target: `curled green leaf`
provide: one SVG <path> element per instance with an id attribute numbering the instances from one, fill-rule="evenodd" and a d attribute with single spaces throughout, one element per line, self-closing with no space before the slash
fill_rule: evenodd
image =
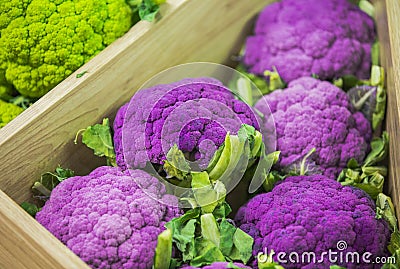
<path id="1" fill-rule="evenodd" d="M 37 213 L 38 212 L 39 212 L 41 208 L 40 209 L 37 205 L 27 202 L 22 202 L 20 206 L 30 215 L 33 217 L 35 217 Z"/>
<path id="2" fill-rule="evenodd" d="M 114 149 L 112 137 L 111 129 L 108 118 L 104 118 L 102 124 L 97 124 L 88 127 L 77 132 L 74 142 L 77 145 L 78 138 L 81 133 L 82 139 L 82 143 L 86 145 L 89 148 L 93 150 L 95 155 L 101 157 L 106 157 L 107 161 L 110 165 L 116 166 L 115 154 Z"/>
<path id="3" fill-rule="evenodd" d="M 221 262 L 225 261 L 225 258 L 220 249 L 212 242 L 204 238 L 198 237 L 200 238 L 196 238 L 195 244 L 196 252 L 196 257 L 192 260 L 190 261 L 190 265 L 194 267 L 200 267 L 204 265 L 212 264 L 214 262 Z"/>
<path id="4" fill-rule="evenodd" d="M 367 167 L 365 166 L 371 166 L 377 164 L 382 161 L 386 159 L 388 155 L 389 142 L 389 138 L 388 134 L 385 130 L 380 137 L 376 138 L 374 138 L 371 142 L 371 150 L 364 161 L 363 167 Z"/>
<path id="5" fill-rule="evenodd" d="M 187 180 L 189 176 L 190 171 L 190 167 L 182 151 L 178 149 L 180 148 L 175 144 L 167 153 L 163 168 L 167 175 L 167 178 L 171 178 L 174 177 L 178 179 L 179 180 Z"/>
<path id="6" fill-rule="evenodd" d="M 398 231 L 397 220 L 396 215 L 393 204 L 391 198 L 382 193 L 380 193 L 377 198 L 376 203 L 376 218 L 379 219 L 384 218 L 382 219 L 386 220 L 389 225 L 390 229 L 395 232 L 396 231 Z"/>
<path id="7" fill-rule="evenodd" d="M 40 179 L 33 184 L 32 189 L 35 197 L 41 200 L 47 200 L 50 196 L 52 191 L 59 183 L 68 178 L 74 176 L 74 172 L 72 170 L 63 168 L 59 165 L 55 170 L 54 172 L 47 172 L 41 175 Z"/>
<path id="8" fill-rule="evenodd" d="M 76 77 L 76 78 L 80 78 L 83 77 L 87 72 L 88 74 L 88 71 L 84 71 L 82 72 L 77 74 Z"/>
<path id="9" fill-rule="evenodd" d="M 277 68 L 273 68 L 273 70 L 266 70 L 264 74 L 265 76 L 266 77 L 261 77 L 247 72 L 245 66 L 243 65 L 238 65 L 236 69 L 238 71 L 244 75 L 251 80 L 257 88 L 261 91 L 261 95 L 265 95 L 268 94 L 277 89 L 281 89 L 285 88 L 286 84 L 284 83 L 276 69 Z M 254 94 L 254 92 L 250 93 L 249 89 L 252 87 L 248 85 L 244 85 L 248 88 L 242 88 L 242 94 L 245 89 L 247 89 L 247 92 L 243 95 L 245 96 L 249 96 L 250 94 Z M 250 102 L 249 105 L 252 105 L 252 102 Z M 253 97 L 250 99 L 253 100 Z"/>

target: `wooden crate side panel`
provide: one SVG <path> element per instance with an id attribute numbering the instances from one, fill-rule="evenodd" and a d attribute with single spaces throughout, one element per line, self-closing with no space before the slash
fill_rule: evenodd
<path id="1" fill-rule="evenodd" d="M 84 76 L 78 79 L 73 75 L 54 89 L 23 114 L 0 131 L 0 146 L 3 157 L 0 163 L 0 189 L 17 202 L 27 200 L 31 194 L 28 186 L 44 171 L 55 168 L 59 164 L 75 169 L 80 174 L 88 172 L 100 163 L 82 146 L 75 146 L 72 141 L 77 130 L 100 121 L 102 117 L 115 113 L 116 109 L 130 98 L 138 87 L 153 75 L 171 66 L 191 61 L 206 61 L 226 63 L 234 52 L 238 52 L 247 33 L 243 30 L 249 27 L 249 22 L 270 0 L 260 0 L 249 3 L 245 1 L 227 0 L 192 0 L 185 1 L 169 15 L 164 17 L 154 25 L 144 22 L 134 26 L 135 30 L 115 42 L 77 72 L 88 71 Z"/>
<path id="2" fill-rule="evenodd" d="M 400 216 L 400 153 L 399 149 L 400 135 L 400 106 L 400 23 L 400 2 L 397 0 L 388 0 L 384 1 L 378 1 L 377 5 L 384 7 L 386 1 L 386 9 L 381 11 L 386 11 L 387 27 L 386 31 L 383 30 L 385 17 L 383 17 L 379 24 L 380 29 L 378 29 L 383 46 L 382 50 L 382 54 L 387 74 L 387 79 L 388 101 L 386 126 L 390 139 L 389 175 L 388 188 L 389 193 L 396 207 L 397 216 Z M 379 8 L 377 12 L 381 12 Z"/>
<path id="3" fill-rule="evenodd" d="M 12 201 L 7 195 L 0 191 L 0 236 L 1 240 L 0 247 L 0 268 L 20 268 L 41 269 L 46 268 L 59 269 L 89 269 L 89 267 L 57 239 L 53 236 L 42 226 L 31 217 L 21 210 L 19 206 Z"/>

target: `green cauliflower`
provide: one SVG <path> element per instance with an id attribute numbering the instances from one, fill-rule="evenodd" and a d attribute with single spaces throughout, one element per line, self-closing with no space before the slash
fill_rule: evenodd
<path id="1" fill-rule="evenodd" d="M 12 120 L 22 112 L 23 110 L 22 108 L 13 104 L 5 102 L 1 100 L 0 101 L 0 128 L 4 127 L 6 124 Z"/>
<path id="2" fill-rule="evenodd" d="M 9 0 L 0 2 L 0 98 L 5 99 L 10 95 L 14 89 L 24 96 L 32 98 L 38 98 L 42 96 L 115 40 L 125 34 L 134 22 L 132 9 L 124 0 Z"/>

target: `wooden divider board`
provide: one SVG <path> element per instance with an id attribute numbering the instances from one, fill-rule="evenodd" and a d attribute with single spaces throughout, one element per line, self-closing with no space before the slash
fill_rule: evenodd
<path id="1" fill-rule="evenodd" d="M 387 84 L 388 98 L 387 108 L 386 127 L 389 134 L 390 142 L 389 172 L 388 189 L 390 195 L 396 208 L 397 216 L 400 216 L 400 152 L 399 148 L 400 140 L 400 68 L 400 0 L 387 0 L 385 1 L 376 1 L 377 10 L 378 32 L 382 46 L 381 50 L 382 62 L 387 73 Z"/>

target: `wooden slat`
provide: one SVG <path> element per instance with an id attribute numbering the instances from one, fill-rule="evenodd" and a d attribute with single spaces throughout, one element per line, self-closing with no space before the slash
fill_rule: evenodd
<path id="1" fill-rule="evenodd" d="M 89 268 L 82 260 L 75 255 L 57 239 L 53 236 L 42 226 L 31 217 L 23 211 L 6 195 L 0 190 L 0 268 L 5 269 L 31 268 L 33 269 L 46 268 L 59 269 L 57 268 L 74 269 L 82 269 Z"/>
<path id="2" fill-rule="evenodd" d="M 387 74 L 387 80 L 388 100 L 386 126 L 390 139 L 389 177 L 388 184 L 388 191 L 391 196 L 396 207 L 397 216 L 400 216 L 400 153 L 399 149 L 400 135 L 400 76 L 400 4 L 399 0 L 377 1 L 378 21 L 379 28 L 378 30 L 380 41 L 383 46 L 382 53 L 382 58 Z"/>

